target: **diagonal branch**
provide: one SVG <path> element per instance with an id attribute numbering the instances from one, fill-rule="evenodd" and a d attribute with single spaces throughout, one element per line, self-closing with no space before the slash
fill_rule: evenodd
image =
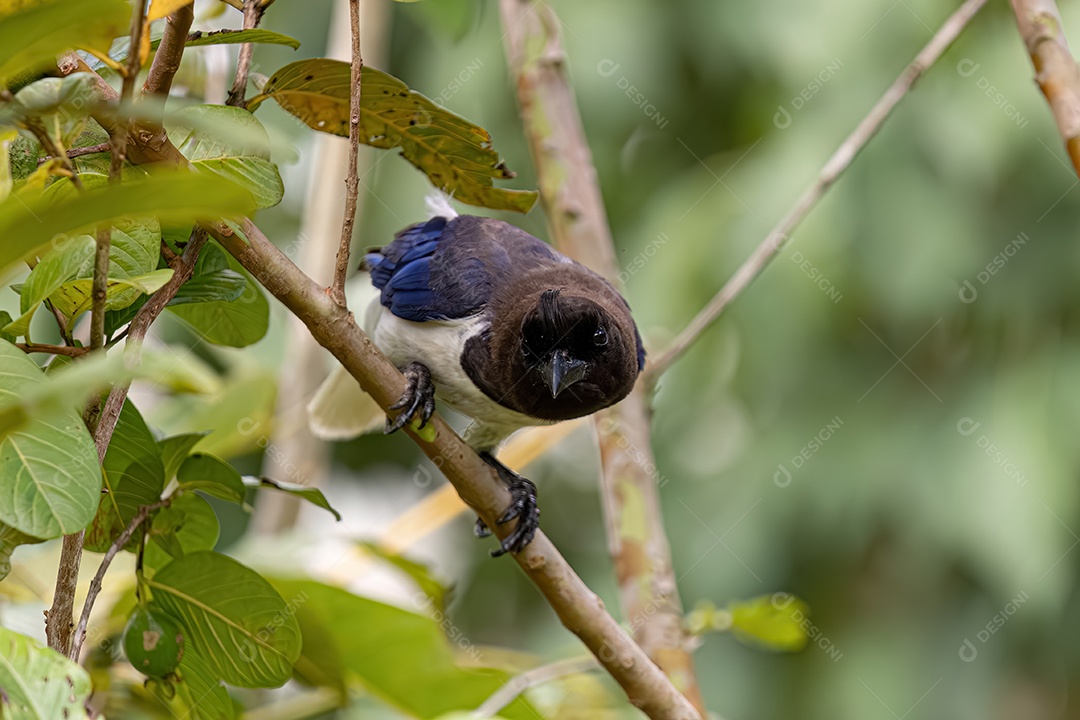
<path id="1" fill-rule="evenodd" d="M 1068 47 L 1061 18 L 1054 0 L 1011 0 L 1020 33 L 1034 66 L 1037 82 L 1049 105 L 1070 159 L 1076 172 L 1080 175 L 1080 70 Z"/>
<path id="2" fill-rule="evenodd" d="M 620 685 L 634 704 L 652 718 L 699 720 L 699 714 L 606 611 L 601 600 L 580 579 L 541 531 L 532 542 L 514 557 L 568 629 L 576 634 Z M 304 274 L 247 219 L 242 226 L 248 242 L 214 228 L 206 229 L 270 292 L 307 326 L 317 342 L 327 348 L 384 410 L 398 399 L 406 386 L 404 377 L 362 332 L 347 309 L 334 302 L 320 286 Z M 406 425 L 406 432 L 445 475 L 468 505 L 474 508 L 490 527 L 503 537 L 513 528 L 494 522 L 510 501 L 508 491 L 496 478 L 491 468 L 437 415 L 428 423 L 435 436 L 430 440 L 418 436 Z"/>
<path id="3" fill-rule="evenodd" d="M 648 385 L 652 386 L 667 369 L 687 351 L 700 336 L 764 269 L 786 244 L 798 226 L 877 132 L 896 106 L 911 89 L 915 83 L 942 55 L 983 6 L 987 0 L 967 0 L 942 25 L 934 36 L 897 78 L 858 125 L 831 156 L 814 181 L 804 190 L 793 206 L 721 289 L 675 338 L 668 349 L 655 359 L 647 372 Z"/>
<path id="4" fill-rule="evenodd" d="M 346 193 L 344 214 L 341 231 L 340 244 L 337 254 L 334 275 L 330 290 L 330 296 L 335 302 L 344 307 L 346 302 L 344 287 L 349 265 L 350 250 L 357 207 L 358 187 L 358 159 L 360 107 L 363 62 L 360 45 L 360 13 L 359 0 L 349 0 L 351 27 L 351 76 L 349 138 L 349 154 L 346 179 Z"/>
<path id="5" fill-rule="evenodd" d="M 682 631 L 683 612 L 664 524 L 650 436 L 649 415 L 645 387 L 640 381 L 628 398 L 594 417 L 598 434 L 602 469 L 600 483 L 610 552 L 614 562 L 623 617 L 635 630 L 635 639 L 703 716 L 705 712 L 692 657 Z M 618 284 L 618 271 L 613 243 L 591 155 L 567 73 L 559 35 L 559 20 L 547 5 L 519 0 L 501 1 L 508 59 L 516 78 L 520 109 L 553 238 L 561 250 Z"/>

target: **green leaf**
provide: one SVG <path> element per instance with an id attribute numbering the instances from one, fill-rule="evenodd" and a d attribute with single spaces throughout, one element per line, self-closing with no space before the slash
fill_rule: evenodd
<path id="1" fill-rule="evenodd" d="M 269 325 L 269 304 L 261 288 L 231 256 L 227 258 L 231 270 L 245 277 L 245 289 L 239 298 L 230 302 L 216 301 L 167 307 L 168 311 L 178 317 L 203 339 L 213 344 L 235 347 L 246 347 L 264 338 Z"/>
<path id="2" fill-rule="evenodd" d="M 321 625 L 336 641 L 335 649 L 347 672 L 354 674 L 368 691 L 410 716 L 432 718 L 456 710 L 474 710 L 509 679 L 509 674 L 499 670 L 461 667 L 455 661 L 455 656 L 441 623 L 447 619 L 432 607 L 426 594 L 418 592 L 412 599 L 413 612 L 352 594 L 342 589 L 307 580 L 271 580 L 283 597 L 296 599 L 296 613 L 304 627 Z M 499 712 L 507 718 L 535 720 L 539 715 L 524 698 L 519 698 Z M 334 658 L 320 648 L 316 657 L 309 657 L 307 646 L 297 668 L 318 666 Z M 454 645 L 459 651 L 467 654 L 473 645 L 459 634 Z"/>
<path id="3" fill-rule="evenodd" d="M 809 610 L 804 601 L 783 592 L 729 604 L 728 609 L 731 615 L 731 625 L 736 637 L 765 647 L 772 650 L 793 652 L 803 649 L 809 640 L 804 626 Z"/>
<path id="4" fill-rule="evenodd" d="M 231 558 L 212 552 L 194 552 L 171 562 L 146 581 L 153 594 L 152 602 L 180 621 L 188 644 L 204 657 L 212 676 L 239 687 L 278 687 L 288 680 L 301 650 L 301 637 L 293 609 L 263 577 Z"/>
<path id="5" fill-rule="evenodd" d="M 27 396 L 47 385 L 44 375 L 37 365 L 13 344 L 0 341 L 0 404 L 16 403 L 21 410 L 15 411 L 17 427 L 0 438 L 0 522 L 31 536 L 47 539 L 82 530 L 93 517 L 100 498 L 102 476 L 94 443 L 79 413 L 71 407 L 52 407 L 36 411 L 21 404 Z M 12 427 L 10 421 L 0 424 Z"/>
<path id="6" fill-rule="evenodd" d="M 15 94 L 12 102 L 0 105 L 0 124 L 7 123 L 27 128 L 29 119 L 33 119 L 60 147 L 69 148 L 86 126 L 88 119 L 86 108 L 97 101 L 94 80 L 86 73 L 77 73 L 63 78 L 48 77 L 37 80 L 23 87 Z"/>
<path id="7" fill-rule="evenodd" d="M 37 71 L 55 65 L 57 56 L 73 47 L 91 48 L 101 51 L 107 51 L 113 38 L 125 32 L 132 12 L 125 0 L 83 0 L 73 3 L 60 0 L 21 3 L 14 12 L 0 10 L 0 85 L 4 85 L 21 73 Z"/>
<path id="8" fill-rule="evenodd" d="M 176 676 L 166 681 L 151 679 L 147 682 L 147 687 L 172 713 L 172 717 L 188 720 L 233 720 L 236 716 L 235 708 L 227 690 L 217 678 L 212 666 L 199 651 L 188 644 L 185 648 Z"/>
<path id="9" fill-rule="evenodd" d="M 81 235 L 70 239 L 63 244 L 54 248 L 43 256 L 22 285 L 20 292 L 20 317 L 3 328 L 6 333 L 23 336 L 27 334 L 33 315 L 43 302 L 66 282 L 87 272 L 92 272 L 96 243 L 94 238 L 88 235 Z"/>
<path id="10" fill-rule="evenodd" d="M 0 709 L 4 709 L 4 717 L 10 720 L 79 720 L 87 718 L 86 706 L 92 689 L 89 675 L 85 670 L 62 655 L 44 646 L 37 641 L 8 629 L 0 627 L 0 690 Z"/>
<path id="11" fill-rule="evenodd" d="M 190 356 L 178 360 L 176 355 L 144 350 L 140 363 L 132 368 L 125 361 L 123 353 L 95 354 L 76 363 L 57 357 L 50 365 L 50 372 L 44 381 L 19 387 L 19 392 L 3 393 L 4 381 L 0 375 L 0 439 L 18 430 L 34 419 L 58 412 L 71 412 L 88 398 L 105 390 L 114 383 L 141 378 L 153 379 L 156 384 L 180 392 L 213 393 L 219 390 L 217 379 L 200 361 Z M 11 343 L 0 341 L 0 364 L 8 365 L 8 356 L 30 363 L 34 371 L 40 372 L 36 365 L 26 358 L 25 354 Z"/>
<path id="12" fill-rule="evenodd" d="M 204 453 L 196 453 L 187 457 L 180 466 L 176 478 L 181 490 L 199 490 L 213 496 L 230 502 L 243 503 L 246 493 L 241 476 L 230 464 L 212 455 Z"/>
<path id="13" fill-rule="evenodd" d="M 192 277 L 180 287 L 173 299 L 169 301 L 168 306 L 174 306 L 192 303 L 217 302 L 229 303 L 239 300 L 247 288 L 248 281 L 246 277 L 230 269 L 222 269 Z"/>
<path id="14" fill-rule="evenodd" d="M 170 480 L 175 477 L 178 469 L 197 443 L 209 433 L 205 432 L 198 432 L 196 433 L 187 433 L 175 435 L 158 441 L 158 447 L 163 461 L 166 481 Z"/>
<path id="15" fill-rule="evenodd" d="M 141 506 L 151 504 L 159 500 L 165 483 L 164 469 L 159 449 L 154 437 L 135 406 L 128 399 L 123 406 L 103 463 L 106 490 L 110 491 L 102 496 L 97 513 L 85 536 L 85 548 L 103 553 L 131 522 Z M 137 535 L 128 545 L 127 549 L 135 549 L 139 540 Z"/>
<path id="16" fill-rule="evenodd" d="M 106 297 L 106 310 L 117 310 L 129 306 L 140 294 L 150 295 L 166 284 L 172 277 L 174 271 L 170 268 L 163 268 L 136 277 L 120 278 L 112 277 L 108 278 Z M 50 298 L 57 308 L 74 321 L 79 315 L 90 310 L 92 305 L 92 278 L 82 278 L 64 283 Z"/>
<path id="17" fill-rule="evenodd" d="M 256 479 L 252 477 L 253 485 L 257 487 L 268 487 L 300 498 L 331 513 L 338 522 L 342 519 L 340 513 L 330 505 L 321 490 L 317 488 L 289 482 L 279 481 L 266 477 Z"/>
<path id="18" fill-rule="evenodd" d="M 185 108 L 170 118 L 169 138 L 197 169 L 219 175 L 246 188 L 252 193 L 259 208 L 270 207 L 280 202 L 284 192 L 283 183 L 276 167 L 270 160 L 270 139 L 261 123 L 246 109 L 217 105 L 203 105 Z"/>
<path id="19" fill-rule="evenodd" d="M 195 32 L 190 35 L 184 47 L 193 47 L 224 44 L 243 43 L 253 43 L 286 45 L 295 50 L 299 48 L 301 44 L 299 40 L 283 34 L 256 28 L 243 30 L 220 30 L 206 33 L 200 32 Z"/>
<path id="20" fill-rule="evenodd" d="M 160 569 L 174 559 L 195 552 L 212 550 L 217 543 L 220 533 L 220 525 L 216 515 L 207 500 L 194 493 L 183 493 L 173 498 L 169 506 L 161 509 L 155 513 L 149 529 L 149 539 L 144 552 L 144 567 L 149 571 Z"/>
<path id="21" fill-rule="evenodd" d="M 450 112 L 410 89 L 400 80 L 378 70 L 364 66 L 362 73 L 362 91 L 360 107 L 360 141 L 382 149 L 400 148 L 403 156 L 427 175 L 433 184 L 462 202 L 490 208 L 527 212 L 536 201 L 539 193 L 493 187 L 493 180 L 515 177 L 503 164 L 491 146 L 491 138 L 487 131 Z M 315 130 L 348 137 L 350 109 L 351 67 L 349 63 L 326 59 L 310 59 L 285 65 L 271 76 L 260 94 L 247 103 L 252 111 L 265 99 L 271 98 Z"/>
<path id="22" fill-rule="evenodd" d="M 0 580 L 6 579 L 12 568 L 11 559 L 14 549 L 20 545 L 40 543 L 44 540 L 23 533 L 0 522 Z"/>
<path id="23" fill-rule="evenodd" d="M 84 229 L 100 223 L 113 224 L 120 219 L 153 215 L 166 221 L 182 222 L 244 214 L 255 207 L 250 193 L 241 187 L 222 178 L 200 173 L 160 170 L 137 180 L 91 188 L 82 193 L 61 197 L 22 188 L 0 204 L 0 236 L 5 240 L 0 246 L 0 274 L 8 272 L 12 266 L 42 251 L 61 236 L 78 234 Z"/>

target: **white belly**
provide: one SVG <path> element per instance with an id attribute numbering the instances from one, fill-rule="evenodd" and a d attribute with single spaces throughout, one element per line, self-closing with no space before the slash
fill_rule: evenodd
<path id="1" fill-rule="evenodd" d="M 365 315 L 365 329 L 378 347 L 396 365 L 401 367 L 412 361 L 423 363 L 431 372 L 437 399 L 478 423 L 469 430 L 466 438 L 475 448 L 488 449 L 516 430 L 526 426 L 549 424 L 545 421 L 516 412 L 497 403 L 482 392 L 471 380 L 461 366 L 461 354 L 467 340 L 486 328 L 487 322 L 482 316 L 444 321 L 413 322 L 395 316 L 376 299 Z"/>

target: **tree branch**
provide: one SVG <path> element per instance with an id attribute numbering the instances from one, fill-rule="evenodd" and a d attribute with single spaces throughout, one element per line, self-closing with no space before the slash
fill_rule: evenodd
<path id="1" fill-rule="evenodd" d="M 848 137 L 840 145 L 819 173 L 818 177 L 804 190 L 792 207 L 721 289 L 675 338 L 667 350 L 652 362 L 646 378 L 650 387 L 679 358 L 762 271 L 787 243 L 792 234 L 825 193 L 849 166 L 855 157 L 874 136 L 899 102 L 911 89 L 914 84 L 942 55 L 983 6 L 987 0 L 967 0 L 942 25 L 934 36 L 897 78 Z"/>
<path id="2" fill-rule="evenodd" d="M 635 629 L 635 639 L 703 716 L 705 712 L 692 657 L 682 631 L 683 612 L 664 526 L 652 448 L 645 386 L 641 382 L 623 402 L 594 416 L 598 432 L 602 471 L 600 481 L 608 543 L 614 563 L 624 619 Z M 516 79 L 521 116 L 538 176 L 542 200 L 555 242 L 563 252 L 592 268 L 618 285 L 619 281 L 614 247 L 591 155 L 565 66 L 565 57 L 559 36 L 559 20 L 547 6 L 520 0 L 501 0 L 508 60 Z"/>
<path id="3" fill-rule="evenodd" d="M 85 638 L 89 617 L 96 599 L 102 588 L 102 581 L 113 559 L 127 544 L 137 530 L 153 511 L 170 504 L 171 499 L 166 499 L 155 503 L 141 506 L 132 520 L 122 533 L 115 539 L 106 552 L 96 573 L 90 584 L 76 631 L 71 655 L 73 660 L 77 661 Z"/>
<path id="4" fill-rule="evenodd" d="M 1068 47 L 1061 18 L 1055 0 L 1011 0 L 1019 31 L 1035 68 L 1035 78 L 1049 105 L 1075 171 L 1080 175 L 1080 70 Z"/>
<path id="5" fill-rule="evenodd" d="M 78 357 L 91 351 L 91 348 L 62 345 L 41 344 L 28 342 L 26 343 L 16 343 L 16 346 L 27 353 L 42 353 L 72 357 Z"/>
<path id="6" fill-rule="evenodd" d="M 602 602 L 578 577 L 542 532 L 538 532 L 534 539 L 515 559 L 548 601 L 564 625 L 577 635 L 623 688 L 631 701 L 652 718 L 699 719 L 698 713 L 605 610 Z M 307 325 L 316 341 L 328 349 L 383 409 L 396 402 L 407 385 L 402 375 L 359 328 L 349 312 L 335 302 L 271 243 L 252 222 L 245 220 L 243 227 L 247 242 L 214 228 L 206 228 L 261 284 Z M 435 436 L 431 441 L 418 436 L 407 425 L 406 432 L 445 475 L 465 501 L 503 538 L 513 528 L 494 522 L 510 501 L 508 492 L 488 467 L 437 414 L 428 423 Z"/>
<path id="7" fill-rule="evenodd" d="M 180 65 L 187 40 L 188 33 L 194 18 L 193 3 L 179 8 L 168 16 L 165 31 L 142 89 L 143 95 L 164 97 L 168 96 L 176 73 Z"/>
<path id="8" fill-rule="evenodd" d="M 587 672 L 597 667 L 596 659 L 591 656 L 585 656 L 557 661 L 519 674 L 511 678 L 472 713 L 471 717 L 476 719 L 493 717 L 527 689 L 569 675 Z"/>
<path id="9" fill-rule="evenodd" d="M 359 0 L 349 0 L 352 44 L 351 51 L 351 80 L 349 138 L 349 158 L 347 167 L 345 208 L 341 231 L 340 243 L 336 258 L 335 272 L 330 290 L 330 297 L 343 308 L 346 304 L 344 286 L 349 265 L 349 259 L 357 205 L 358 187 L 358 160 L 360 105 L 363 64 L 360 45 L 360 15 Z"/>
<path id="10" fill-rule="evenodd" d="M 254 47 L 254 43 L 243 43 L 240 47 L 234 82 L 227 99 L 226 105 L 241 107 L 245 104 L 246 89 Z M 258 26 L 265 8 L 262 0 L 244 0 L 243 5 L 244 20 L 242 29 L 250 29 Z"/>

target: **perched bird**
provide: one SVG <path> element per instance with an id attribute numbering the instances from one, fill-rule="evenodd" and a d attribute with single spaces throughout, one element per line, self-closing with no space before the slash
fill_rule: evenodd
<path id="1" fill-rule="evenodd" d="M 439 215 L 400 231 L 391 243 L 365 255 L 362 266 L 379 295 L 370 302 L 361 324 L 374 342 L 402 371 L 408 381 L 407 391 L 392 409 L 402 411 L 385 423 L 385 432 L 395 432 L 417 417 L 422 428 L 434 411 L 436 399 L 473 420 L 464 438 L 495 469 L 512 494 L 512 504 L 497 521 L 501 524 L 518 517 L 518 525 L 492 555 L 519 551 L 530 542 L 539 523 L 535 484 L 498 463 L 493 454 L 500 442 L 521 427 L 553 423 L 587 415 L 618 402 L 630 392 L 645 362 L 644 348 L 627 302 L 605 279 L 522 230 L 499 220 L 457 214 L 444 202 Z M 359 386 L 341 370 L 324 384 L 309 408 L 314 432 L 325 437 L 350 436 L 369 428 L 369 410 L 372 404 L 347 406 Z M 478 518 L 477 536 L 491 534 Z"/>

